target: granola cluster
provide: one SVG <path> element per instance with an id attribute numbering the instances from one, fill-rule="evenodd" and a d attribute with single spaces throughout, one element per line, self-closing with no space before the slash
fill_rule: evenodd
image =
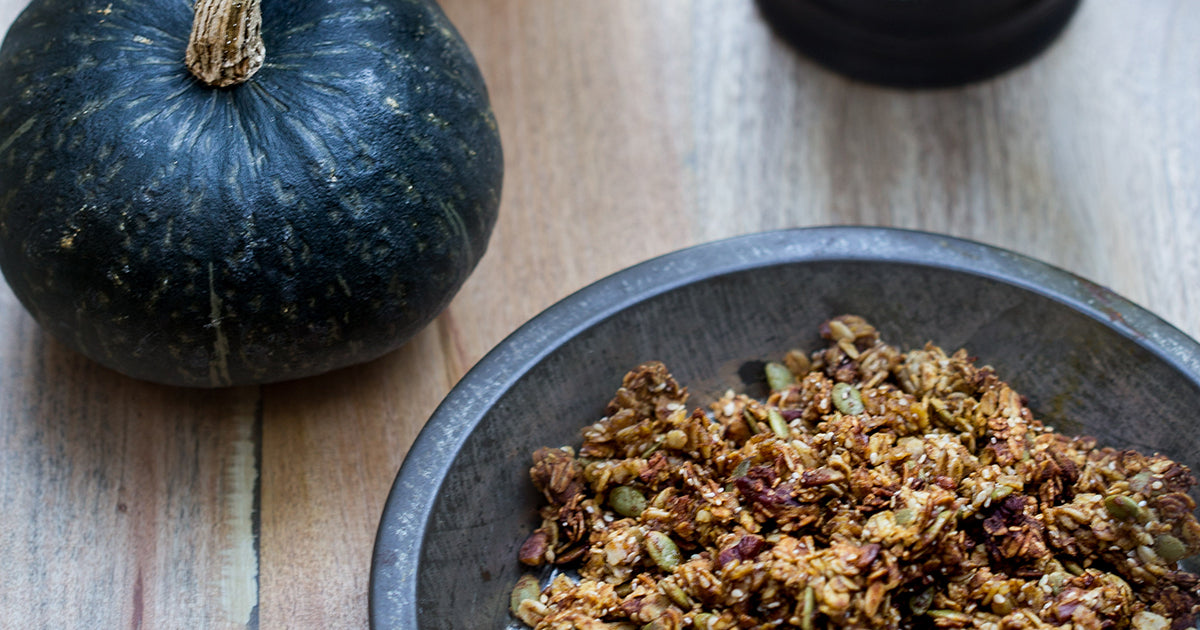
<path id="1" fill-rule="evenodd" d="M 949 356 L 933 344 L 907 353 L 882 342 L 875 328 L 857 316 L 841 316 L 821 326 L 828 346 L 809 355 L 795 350 L 766 369 L 772 392 L 765 401 L 730 392 L 706 410 L 687 407 L 687 392 L 660 363 L 647 363 L 628 373 L 602 419 L 584 430 L 581 448 L 544 448 L 536 451 L 530 477 L 547 502 L 541 511 L 542 523 L 521 546 L 520 561 L 531 567 L 561 566 L 544 588 L 530 570 L 513 591 L 512 612 L 535 630 L 798 628 L 1133 628 L 1147 630 L 1195 628 L 1200 610 L 1200 576 L 1180 570 L 1179 560 L 1200 553 L 1200 527 L 1189 491 L 1197 481 L 1186 467 L 1165 457 L 1096 446 L 1094 439 L 1059 434 L 1035 419 L 1020 395 L 961 350 Z"/>

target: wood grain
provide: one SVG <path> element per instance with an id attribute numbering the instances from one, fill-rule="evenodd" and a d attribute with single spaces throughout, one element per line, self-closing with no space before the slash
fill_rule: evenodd
<path id="1" fill-rule="evenodd" d="M 404 348 L 373 363 L 314 378 L 261 388 L 200 392 L 137 383 L 78 358 L 43 335 L 6 287 L 0 288 L 0 566 L 6 567 L 0 609 L 2 628 L 365 628 L 371 546 L 391 480 L 424 421 L 461 375 L 515 327 L 574 290 L 631 264 L 691 244 L 759 230 L 821 224 L 889 225 L 943 232 L 1013 249 L 1074 271 L 1148 307 L 1195 337 L 1200 330 L 1200 132 L 1200 2 L 1086 1 L 1063 37 L 1036 61 L 989 82 L 953 89 L 909 93 L 847 81 L 796 55 L 761 22 L 752 2 L 445 0 L 442 5 L 474 50 L 490 89 L 505 148 L 506 176 L 501 217 L 485 259 L 446 312 Z M 8 27 L 25 0 L 0 0 L 0 26 Z"/>

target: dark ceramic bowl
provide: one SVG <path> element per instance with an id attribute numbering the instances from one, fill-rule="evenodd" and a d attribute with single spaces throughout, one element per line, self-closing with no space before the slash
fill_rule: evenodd
<path id="1" fill-rule="evenodd" d="M 1200 404 L 1200 345 L 1163 321 L 1101 287 L 1044 264 L 997 249 L 944 236 L 885 229 L 837 227 L 770 232 L 703 245 L 657 258 L 608 277 L 563 300 L 519 329 L 479 362 L 448 395 L 416 440 L 397 477 L 379 527 L 369 588 L 372 628 L 466 629 L 511 627 L 507 600 L 520 571 L 516 556 L 521 542 L 536 527 L 539 498 L 529 480 L 530 454 L 540 446 L 579 445 L 581 428 L 597 420 L 627 370 L 649 359 L 661 359 L 690 391 L 695 406 L 730 387 L 752 392 L 761 387 L 761 363 L 792 347 L 817 348 L 819 323 L 833 315 L 856 312 L 876 324 L 888 342 L 908 348 L 932 341 L 949 350 L 965 347 L 1026 395 L 1036 414 L 1061 431 L 1094 435 L 1104 444 L 1162 452 L 1200 471 L 1200 432 L 1195 420 Z"/>
<path id="2" fill-rule="evenodd" d="M 1081 0 L 758 0 L 759 11 L 777 33 L 809 57 L 840 73 L 865 81 L 904 87 L 941 87 L 985 79 L 1025 62 L 1044 50 L 1064 29 Z"/>

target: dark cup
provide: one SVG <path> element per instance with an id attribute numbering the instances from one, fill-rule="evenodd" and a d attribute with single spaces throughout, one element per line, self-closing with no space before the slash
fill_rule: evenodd
<path id="1" fill-rule="evenodd" d="M 860 80 L 899 87 L 937 87 L 957 85 L 992 77 L 1032 58 L 1046 48 L 1064 29 L 1081 0 L 757 0 L 760 12 L 776 32 L 804 54 L 835 71 Z"/>

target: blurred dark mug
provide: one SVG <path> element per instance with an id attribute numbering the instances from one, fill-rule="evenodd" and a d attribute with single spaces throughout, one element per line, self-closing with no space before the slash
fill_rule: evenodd
<path id="1" fill-rule="evenodd" d="M 1070 20 L 1081 0 L 757 0 L 760 12 L 777 33 L 805 55 L 842 74 L 868 82 L 905 87 L 937 87 L 961 84 L 993 77 L 1039 54 L 1057 37 Z"/>

